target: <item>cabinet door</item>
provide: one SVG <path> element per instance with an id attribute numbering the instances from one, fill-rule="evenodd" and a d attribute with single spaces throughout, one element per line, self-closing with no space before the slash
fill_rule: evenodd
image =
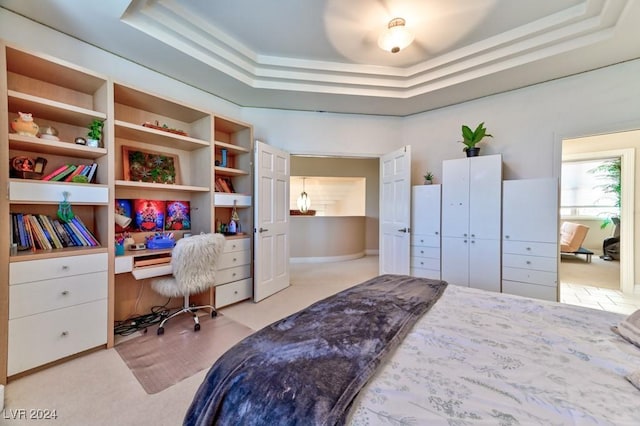
<path id="1" fill-rule="evenodd" d="M 469 287 L 498 292 L 501 292 L 501 272 L 500 249 L 500 240 L 491 240 L 475 239 L 471 238 L 469 246 Z"/>
<path id="2" fill-rule="evenodd" d="M 470 207 L 469 218 L 469 230 L 471 238 L 492 239 L 500 239 L 501 230 L 502 170 L 502 164 L 501 155 L 489 155 L 470 158 L 469 165 L 469 203 Z"/>
<path id="3" fill-rule="evenodd" d="M 556 178 L 546 178 L 542 179 L 532 179 L 503 181 L 503 234 L 505 240 L 514 241 L 523 241 L 557 243 L 558 239 L 558 183 Z"/>
<path id="4" fill-rule="evenodd" d="M 412 235 L 440 236 L 441 206 L 441 185 L 420 185 L 412 187 L 412 194 L 411 231 Z"/>
<path id="5" fill-rule="evenodd" d="M 446 281 L 451 284 L 469 287 L 469 258 L 468 256 L 469 242 L 468 238 L 456 238 L 442 237 L 442 280 Z"/>
<path id="6" fill-rule="evenodd" d="M 443 160 L 442 209 L 442 235 L 449 237 L 464 237 L 468 236 L 469 224 L 469 174 L 468 159 Z"/>

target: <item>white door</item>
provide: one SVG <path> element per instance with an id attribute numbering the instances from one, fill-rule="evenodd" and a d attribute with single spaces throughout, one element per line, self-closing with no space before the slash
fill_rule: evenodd
<path id="1" fill-rule="evenodd" d="M 462 159 L 448 160 L 443 161 L 442 196 L 442 237 L 457 237 L 461 238 L 468 237 L 469 227 L 469 170 L 468 159 L 464 158 Z"/>
<path id="2" fill-rule="evenodd" d="M 469 158 L 469 230 L 471 238 L 500 239 L 501 230 L 502 198 L 502 155 L 495 155 L 481 156 Z"/>
<path id="3" fill-rule="evenodd" d="M 442 244 L 441 271 L 441 279 L 451 284 L 462 286 L 469 287 L 469 239 L 465 238 L 443 237 L 441 243 Z"/>
<path id="4" fill-rule="evenodd" d="M 379 270 L 381 274 L 403 274 L 408 275 L 410 271 L 410 204 L 411 184 L 410 180 L 411 164 L 411 153 L 410 146 L 406 146 L 398 150 L 382 156 L 380 160 L 380 246 Z"/>
<path id="5" fill-rule="evenodd" d="M 290 157 L 289 153 L 276 149 L 260 141 L 256 141 L 255 154 L 256 171 L 255 176 L 256 199 L 255 214 L 254 263 L 255 267 L 254 286 L 254 301 L 257 302 L 289 286 L 290 282 L 289 263 L 290 252 L 289 229 L 289 197 Z"/>
<path id="6" fill-rule="evenodd" d="M 500 254 L 501 242 L 497 239 L 493 239 L 495 240 L 471 238 L 469 243 L 468 278 L 469 287 L 487 290 L 497 292 L 501 292 L 501 252 Z"/>

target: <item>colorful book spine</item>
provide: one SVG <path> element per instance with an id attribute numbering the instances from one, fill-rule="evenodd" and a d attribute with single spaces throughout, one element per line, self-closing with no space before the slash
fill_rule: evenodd
<path id="1" fill-rule="evenodd" d="M 67 176 L 64 180 L 66 182 L 71 182 L 73 178 L 74 177 L 78 175 L 87 167 L 90 167 L 88 166 L 82 165 L 78 165 L 74 171 L 68 175 Z"/>
<path id="2" fill-rule="evenodd" d="M 30 247 L 30 242 L 27 234 L 24 227 L 24 223 L 23 214 L 21 213 L 16 213 L 16 216 L 19 233 L 20 237 L 21 245 L 24 247 Z"/>
<path id="3" fill-rule="evenodd" d="M 29 242 L 28 246 L 31 247 L 32 251 L 36 250 L 35 238 L 33 232 L 31 228 L 30 222 L 27 218 L 27 215 L 22 215 L 24 230 L 25 228 L 25 232 L 28 236 L 28 240 Z"/>
<path id="4" fill-rule="evenodd" d="M 71 239 L 67 232 L 64 228 L 61 223 L 58 219 L 53 219 L 52 221 L 55 228 L 58 232 L 58 233 L 62 238 L 66 247 L 75 246 L 75 242 Z"/>
<path id="5" fill-rule="evenodd" d="M 69 165 L 65 170 L 51 178 L 51 181 L 60 181 L 75 170 L 77 167 L 74 165 Z"/>
<path id="6" fill-rule="evenodd" d="M 53 248 L 51 244 L 45 235 L 43 230 L 34 215 L 29 214 L 25 216 L 27 216 L 28 222 L 35 240 L 38 244 L 41 249 L 51 249 Z"/>
<path id="7" fill-rule="evenodd" d="M 51 220 L 47 215 L 39 214 L 38 217 L 43 225 L 45 229 L 49 234 L 53 244 L 55 248 L 59 249 L 64 248 L 62 241 L 57 234 L 51 222 Z"/>
<path id="8" fill-rule="evenodd" d="M 97 163 L 93 163 L 87 175 L 88 181 L 88 182 L 92 182 L 93 178 L 94 180 L 95 175 L 98 165 Z"/>
<path id="9" fill-rule="evenodd" d="M 51 180 L 52 178 L 66 169 L 67 169 L 68 165 L 63 165 L 49 174 L 43 177 L 41 180 L 46 181 Z"/>
<path id="10" fill-rule="evenodd" d="M 67 223 L 74 233 L 78 240 L 80 240 L 82 246 L 91 246 L 91 245 L 88 240 L 84 237 L 82 233 L 75 224 L 72 219 L 71 221 L 67 222 Z"/>
<path id="11" fill-rule="evenodd" d="M 89 230 L 78 216 L 77 216 L 72 219 L 72 221 L 78 228 L 83 235 L 88 241 L 92 246 L 97 246 L 101 245 L 99 243 L 93 234 Z"/>
<path id="12" fill-rule="evenodd" d="M 74 231 L 71 227 L 69 223 L 63 222 L 61 223 L 67 232 L 70 237 L 74 241 L 74 245 L 77 246 L 82 246 L 84 245 L 80 239 L 76 236 Z"/>

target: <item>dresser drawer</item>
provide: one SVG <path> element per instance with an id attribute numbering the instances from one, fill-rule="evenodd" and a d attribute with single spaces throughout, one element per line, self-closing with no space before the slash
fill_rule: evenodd
<path id="1" fill-rule="evenodd" d="M 415 257 L 411 257 L 411 263 L 410 261 L 411 268 L 416 268 L 436 270 L 440 270 L 440 259 L 425 258 Z"/>
<path id="2" fill-rule="evenodd" d="M 18 202 L 22 201 L 32 203 L 36 202 L 43 203 L 53 203 L 58 204 L 61 200 L 65 199 L 65 192 L 67 195 L 67 200 L 71 203 L 94 204 L 108 204 L 109 200 L 108 186 L 94 184 L 93 185 L 65 183 L 60 184 L 38 181 L 30 181 L 26 180 L 16 181 L 12 180 L 9 184 L 10 201 L 14 202 Z"/>
<path id="3" fill-rule="evenodd" d="M 440 236 L 422 235 L 411 235 L 411 245 L 414 246 L 437 247 L 440 247 Z"/>
<path id="4" fill-rule="evenodd" d="M 441 279 L 441 275 L 440 270 L 435 270 L 419 268 L 413 268 L 412 266 L 411 271 L 411 276 L 439 280 Z"/>
<path id="5" fill-rule="evenodd" d="M 504 280 L 535 284 L 557 288 L 557 273 L 524 269 L 519 268 L 503 267 L 502 278 Z"/>
<path id="6" fill-rule="evenodd" d="M 239 281 L 215 287 L 215 308 L 218 308 L 238 302 L 252 297 L 252 279 L 250 278 Z"/>
<path id="7" fill-rule="evenodd" d="M 558 257 L 558 245 L 553 243 L 543 243 L 535 242 L 515 241 L 503 240 L 503 252 L 505 253 L 526 255 L 548 257 Z"/>
<path id="8" fill-rule="evenodd" d="M 13 319 L 39 313 L 63 308 L 83 303 L 107 298 L 108 281 L 107 271 L 49 280 L 33 282 L 10 286 L 9 318 Z"/>
<path id="9" fill-rule="evenodd" d="M 220 257 L 218 265 L 218 270 L 244 265 L 250 264 L 251 258 L 250 251 L 240 251 L 238 252 L 223 253 Z"/>
<path id="10" fill-rule="evenodd" d="M 227 239 L 224 246 L 223 253 L 227 253 L 241 251 L 249 251 L 251 247 L 250 246 L 251 240 L 248 238 L 242 238 L 240 239 Z"/>
<path id="11" fill-rule="evenodd" d="M 502 292 L 531 298 L 553 301 L 557 301 L 557 288 L 553 287 L 519 282 L 503 280 L 502 283 Z"/>
<path id="12" fill-rule="evenodd" d="M 250 265 L 244 265 L 220 270 L 216 272 L 216 276 L 215 285 L 220 285 L 228 283 L 242 279 L 247 278 L 251 276 L 251 269 Z"/>
<path id="13" fill-rule="evenodd" d="M 551 272 L 557 272 L 557 258 L 532 256 L 511 254 L 504 253 L 503 256 L 503 266 L 506 267 L 520 268 Z"/>
<path id="14" fill-rule="evenodd" d="M 217 191 L 214 195 L 214 204 L 217 206 L 222 206 L 233 207 L 234 205 L 238 207 L 247 207 L 251 206 L 251 195 L 246 195 L 234 193 L 217 193 Z"/>
<path id="15" fill-rule="evenodd" d="M 436 247 L 412 246 L 411 249 L 411 256 L 414 257 L 430 258 L 435 259 L 440 259 L 440 248 Z"/>
<path id="16" fill-rule="evenodd" d="M 9 281 L 11 285 L 28 282 L 67 277 L 75 275 L 106 271 L 108 270 L 108 253 L 97 253 L 95 254 L 44 259 L 10 263 L 10 276 Z"/>
<path id="17" fill-rule="evenodd" d="M 8 374 L 12 375 L 85 350 L 105 344 L 107 340 L 107 299 L 101 300 L 66 308 L 15 319 L 9 321 L 8 352 Z"/>

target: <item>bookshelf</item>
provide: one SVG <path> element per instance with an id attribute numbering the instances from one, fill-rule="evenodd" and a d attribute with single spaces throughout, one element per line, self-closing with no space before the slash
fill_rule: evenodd
<path id="1" fill-rule="evenodd" d="M 1 249 L 0 314 L 0 358 L 8 361 L 0 363 L 0 383 L 6 383 L 7 377 L 106 343 L 109 275 L 109 249 L 113 235 L 109 224 L 112 220 L 109 195 L 111 164 L 107 123 L 102 146 L 90 147 L 76 143 L 76 138 L 87 136 L 87 127 L 93 119 L 109 123 L 111 89 L 107 77 L 51 57 L 0 43 L 0 101 L 3 119 L 0 125 L 0 183 L 8 189 L 8 197 L 0 202 L 0 239 L 17 244 L 15 250 L 4 243 Z M 60 234 L 58 210 L 65 199 L 73 213 L 85 225 L 89 244 L 72 244 Z M 40 178 L 70 164 L 89 167 L 96 163 L 94 183 L 67 182 L 63 179 L 45 181 Z M 41 133 L 33 135 L 16 133 L 10 124 L 21 117 L 21 113 L 29 113 L 39 129 L 54 128 L 58 136 L 45 139 Z M 30 230 L 39 234 L 32 239 L 35 244 L 24 244 L 14 232 L 19 225 L 15 218 L 19 215 L 29 218 Z M 12 159 L 45 160 L 41 173 L 16 171 L 11 166 Z M 16 310 L 15 306 L 25 306 L 41 294 L 44 303 L 30 309 Z M 78 286 L 84 281 L 84 296 L 79 297 L 70 289 Z M 77 323 L 90 325 L 86 330 L 79 330 Z M 59 287 L 62 295 L 50 291 L 52 287 Z"/>

